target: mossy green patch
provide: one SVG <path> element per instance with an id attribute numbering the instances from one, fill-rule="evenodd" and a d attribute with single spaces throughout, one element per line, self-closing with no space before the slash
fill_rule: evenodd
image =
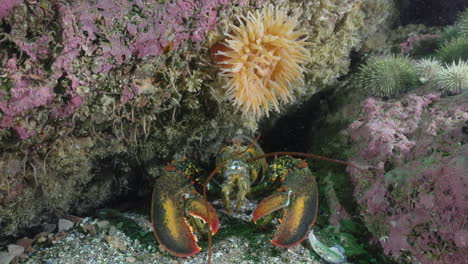
<path id="1" fill-rule="evenodd" d="M 379 263 L 377 259 L 369 254 L 366 243 L 359 241 L 355 236 L 355 235 L 340 229 L 339 233 L 335 231 L 335 227 L 331 226 L 328 226 L 319 230 L 315 228 L 314 233 L 319 241 L 328 247 L 341 246 L 345 250 L 345 254 L 347 258 L 348 262 L 357 263 Z M 348 225 L 349 228 L 350 223 L 344 223 L 344 225 Z M 319 256 L 312 250 L 312 254 Z M 357 231 L 356 226 L 352 230 Z"/>

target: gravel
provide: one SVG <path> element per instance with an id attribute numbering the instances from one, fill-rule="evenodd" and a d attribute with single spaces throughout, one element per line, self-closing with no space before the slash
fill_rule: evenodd
<path id="1" fill-rule="evenodd" d="M 141 263 L 162 263 L 177 264 L 181 263 L 192 264 L 207 263 L 207 251 L 204 247 L 201 252 L 192 257 L 184 258 L 175 257 L 163 251 L 156 240 L 148 244 L 129 236 L 120 230 L 119 224 L 103 219 L 86 218 L 66 232 L 50 233 L 43 241 L 36 240 L 33 244 L 32 248 L 28 248 L 18 259 L 19 263 L 34 264 L 114 264 Z M 259 234 L 258 239 L 267 242 L 258 244 L 238 235 L 227 236 L 220 240 L 216 240 L 213 244 L 212 264 L 223 263 L 228 264 L 233 263 L 248 264 L 271 263 L 324 263 L 320 260 L 316 260 L 309 250 L 301 244 L 288 249 L 278 248 L 268 242 L 269 234 Z M 141 215 L 124 213 L 125 217 L 134 221 L 141 228 L 142 232 L 151 232 L 151 227 L 147 218 Z"/>

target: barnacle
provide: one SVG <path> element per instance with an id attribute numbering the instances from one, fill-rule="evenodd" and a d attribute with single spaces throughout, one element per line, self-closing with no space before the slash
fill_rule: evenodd
<path id="1" fill-rule="evenodd" d="M 299 23 L 298 19 L 299 14 L 288 16 L 287 11 L 281 10 L 270 5 L 260 11 L 250 12 L 245 16 L 237 16 L 238 25 L 230 24 L 231 32 L 225 34 L 227 38 L 221 45 L 215 45 L 216 53 L 215 61 L 221 66 L 221 75 L 228 78 L 226 97 L 245 115 L 250 115 L 258 119 L 273 109 L 279 113 L 279 101 L 286 103 L 294 100 L 294 91 L 304 86 L 303 64 L 310 60 L 310 53 L 306 48 L 307 43 L 304 30 L 297 29 Z"/>
<path id="2" fill-rule="evenodd" d="M 415 67 L 412 61 L 407 56 L 397 55 L 386 55 L 388 56 L 374 57 L 370 58 L 365 65 L 360 67 L 358 78 L 360 85 L 372 95 L 379 97 L 390 97 L 400 93 L 405 92 L 415 87 L 418 81 L 418 75 Z"/>

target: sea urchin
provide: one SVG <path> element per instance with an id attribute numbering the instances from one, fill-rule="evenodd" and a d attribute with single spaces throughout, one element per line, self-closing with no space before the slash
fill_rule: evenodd
<path id="1" fill-rule="evenodd" d="M 245 16 L 237 16 L 238 25 L 230 24 L 231 32 L 226 34 L 226 40 L 216 48 L 217 63 L 221 66 L 221 75 L 228 78 L 226 97 L 245 115 L 251 115 L 258 119 L 273 109 L 279 113 L 279 97 L 284 104 L 294 100 L 293 90 L 304 86 L 303 64 L 310 61 L 310 53 L 306 48 L 305 31 L 295 29 L 299 26 L 298 15 L 288 17 L 287 12 L 271 6 L 267 6 L 260 11 L 250 12 Z"/>
<path id="2" fill-rule="evenodd" d="M 419 81 L 422 83 L 427 85 L 432 88 L 434 85 L 434 80 L 439 73 L 443 68 L 442 64 L 437 59 L 430 57 L 428 58 L 424 58 L 417 61 L 415 66 L 419 77 Z"/>
<path id="3" fill-rule="evenodd" d="M 464 90 L 468 89 L 468 62 L 460 60 L 458 63 L 452 62 L 451 66 L 447 64 L 445 69 L 441 70 L 436 79 L 436 81 L 439 86 L 441 90 L 443 90 L 444 94 L 451 95 L 459 94 Z"/>
<path id="4" fill-rule="evenodd" d="M 400 55 L 387 55 L 385 56 L 371 57 L 366 63 L 366 64 L 360 67 L 360 71 L 358 77 L 359 84 L 372 95 L 378 97 L 391 97 L 409 90 L 415 87 L 418 82 L 418 76 L 417 71 L 413 62 L 409 57 Z"/>

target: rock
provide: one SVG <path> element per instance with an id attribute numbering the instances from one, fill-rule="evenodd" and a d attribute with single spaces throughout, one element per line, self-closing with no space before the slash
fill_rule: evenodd
<path id="1" fill-rule="evenodd" d="M 63 240 L 67 235 L 68 234 L 63 231 L 62 231 L 60 232 L 59 232 L 53 235 L 52 239 L 52 243 L 57 243 L 59 241 Z"/>
<path id="2" fill-rule="evenodd" d="M 86 233 L 88 233 L 92 235 L 95 235 L 97 232 L 94 224 L 89 224 L 81 226 L 82 230 Z"/>
<path id="3" fill-rule="evenodd" d="M 25 253 L 21 254 L 18 258 L 17 256 L 18 263 L 22 263 L 28 259 L 29 257 L 29 255 Z"/>
<path id="4" fill-rule="evenodd" d="M 120 251 L 125 252 L 127 248 L 126 249 L 125 241 L 118 237 L 112 236 L 105 236 L 105 240 L 106 240 L 110 247 L 119 249 Z"/>
<path id="5" fill-rule="evenodd" d="M 468 119 L 468 110 L 467 97 L 463 94 L 455 96 L 441 97 L 439 93 L 420 95 L 409 93 L 403 97 L 390 100 L 384 100 L 369 98 L 364 101 L 361 114 L 348 128 L 349 135 L 356 145 L 350 161 L 363 167 L 372 167 L 372 170 L 362 171 L 348 168 L 356 200 L 366 225 L 372 233 L 372 240 L 379 241 L 385 254 L 391 257 L 399 264 L 411 258 L 411 262 L 430 263 L 442 262 L 449 263 L 466 263 L 466 247 L 468 247 L 468 233 L 466 229 L 466 188 L 468 184 L 466 159 L 468 151 L 467 138 L 462 129 Z M 444 240 L 444 248 L 437 248 L 439 242 Z M 437 255 L 432 254 L 437 249 Z"/>
<path id="6" fill-rule="evenodd" d="M 117 228 L 116 227 L 112 225 L 109 230 L 108 233 L 108 234 L 112 236 L 113 234 L 114 236 L 117 232 Z"/>
<path id="7" fill-rule="evenodd" d="M 0 252 L 0 264 L 9 264 L 15 257 L 15 256 L 10 254 L 6 252 Z"/>
<path id="8" fill-rule="evenodd" d="M 8 253 L 14 256 L 19 256 L 24 253 L 25 248 L 23 246 L 12 244 L 11 244 L 7 246 L 8 248 Z"/>
<path id="9" fill-rule="evenodd" d="M 135 259 L 137 258 L 130 256 L 126 258 L 126 261 L 129 263 L 133 263 L 137 260 Z"/>
<path id="10" fill-rule="evenodd" d="M 43 232 L 50 233 L 54 232 L 57 226 L 58 225 L 52 224 L 46 224 L 44 227 L 44 228 Z"/>
<path id="11" fill-rule="evenodd" d="M 77 216 L 71 215 L 67 215 L 66 218 L 67 219 L 71 221 L 76 224 L 77 223 L 81 222 L 84 219 L 82 218 Z"/>
<path id="12" fill-rule="evenodd" d="M 65 219 L 59 219 L 58 226 L 58 232 L 67 231 L 74 226 L 74 223 L 72 221 Z"/>
<path id="13" fill-rule="evenodd" d="M 104 220 L 102 221 L 100 221 L 96 223 L 97 226 L 102 229 L 107 228 L 108 228 L 110 223 L 108 222 L 110 221 Z"/>
<path id="14" fill-rule="evenodd" d="M 43 238 L 48 237 L 46 236 L 50 233 L 48 232 L 41 232 L 37 234 L 36 234 L 33 239 L 35 240 L 33 241 L 40 240 L 38 239 L 45 237 Z"/>
<path id="15" fill-rule="evenodd" d="M 23 238 L 16 241 L 16 244 L 25 248 L 26 249 L 30 248 L 31 247 L 34 240 L 26 237 Z"/>
<path id="16" fill-rule="evenodd" d="M 54 232 L 57 226 L 54 224 L 46 224 L 48 225 L 44 225 L 44 231 L 37 234 L 33 237 L 33 240 L 38 242 L 41 243 L 45 241 L 47 236 L 51 233 Z M 43 238 L 45 239 L 40 239 Z M 37 241 L 40 240 L 42 241 Z"/>
<path id="17" fill-rule="evenodd" d="M 46 241 L 48 239 L 44 236 L 42 236 L 38 238 L 37 241 L 38 243 L 42 243 Z"/>

